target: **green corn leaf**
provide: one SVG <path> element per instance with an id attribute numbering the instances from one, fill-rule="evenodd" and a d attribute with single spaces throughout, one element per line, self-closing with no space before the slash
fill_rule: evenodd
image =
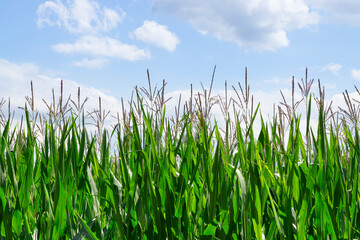
<path id="1" fill-rule="evenodd" d="M 83 230 L 78 233 L 75 237 L 74 239 L 81 239 L 81 236 L 85 236 L 91 240 L 98 240 L 95 233 L 91 230 L 91 227 L 96 220 L 96 218 L 92 219 L 89 223 L 87 223 L 81 218 L 77 212 L 75 212 L 83 228 Z"/>
<path id="2" fill-rule="evenodd" d="M 22 214 L 19 210 L 15 210 L 14 214 L 13 215 L 12 220 L 13 234 L 14 234 L 16 239 L 19 239 L 21 231 L 22 221 Z"/>
<path id="3" fill-rule="evenodd" d="M 66 192 L 62 183 L 60 176 L 58 174 L 58 178 L 59 190 L 58 188 L 59 194 L 59 198 L 57 202 L 56 209 L 54 227 L 53 225 L 52 239 L 59 239 L 63 236 L 66 225 L 67 216 L 66 213 L 66 203 L 67 201 Z"/>
<path id="4" fill-rule="evenodd" d="M 286 236 L 285 235 L 281 221 L 280 217 L 278 216 L 278 212 L 275 205 L 277 205 L 276 204 L 273 199 L 268 186 L 266 182 L 265 181 L 266 190 L 267 190 L 271 205 L 274 214 L 275 220 L 275 221 L 277 228 L 282 236 Z M 268 236 L 271 236 L 275 233 L 272 233 Z M 273 230 L 274 232 L 274 229 Z"/>
<path id="5" fill-rule="evenodd" d="M 217 226 L 212 225 L 214 224 L 209 224 L 206 228 L 203 234 L 203 235 L 208 236 L 213 236 L 215 234 L 217 227 Z"/>

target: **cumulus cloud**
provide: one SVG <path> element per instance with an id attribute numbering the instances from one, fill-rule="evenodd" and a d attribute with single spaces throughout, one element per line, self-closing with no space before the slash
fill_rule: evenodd
<path id="1" fill-rule="evenodd" d="M 223 1 L 187 0 L 182 1 L 164 0 L 151 0 L 154 11 L 164 12 L 175 16 L 188 22 L 201 33 L 211 35 L 221 40 L 233 42 L 246 49 L 275 50 L 289 45 L 289 41 L 287 37 L 287 31 L 306 27 L 318 23 L 319 19 L 319 15 L 315 12 L 311 11 L 307 5 L 301 0 L 274 0 L 270 1 L 266 0 L 248 1 L 231 0 Z"/>
<path id="2" fill-rule="evenodd" d="M 108 61 L 108 60 L 103 58 L 99 58 L 91 59 L 85 58 L 80 61 L 75 61 L 73 64 L 78 67 L 84 67 L 88 68 L 99 69 L 103 68 L 103 67 Z"/>
<path id="3" fill-rule="evenodd" d="M 58 96 L 61 78 L 48 76 L 41 71 L 38 66 L 30 63 L 17 64 L 17 63 L 10 62 L 4 59 L 0 59 L 0 96 L 6 100 L 10 98 L 12 109 L 14 110 L 25 105 L 25 96 L 30 96 L 30 81 L 33 81 L 35 104 L 36 108 L 41 112 L 47 112 L 47 108 L 42 99 L 51 102 L 52 96 L 52 88 Z M 83 85 L 71 80 L 63 79 L 64 87 L 64 96 L 71 96 L 75 99 L 77 99 L 77 90 L 80 86 L 82 99 L 88 96 L 89 100 L 85 106 L 91 107 L 98 106 L 98 98 L 101 97 L 103 105 L 108 109 L 112 109 L 115 111 L 120 110 L 120 103 L 116 98 L 90 86 Z M 91 111 L 93 109 L 87 109 Z"/>
<path id="4" fill-rule="evenodd" d="M 276 77 L 272 77 L 274 78 L 267 79 L 263 81 L 263 83 L 272 84 L 278 84 L 285 85 L 289 83 L 290 79 L 291 78 L 284 78 Z"/>
<path id="5" fill-rule="evenodd" d="M 360 81 L 360 69 L 352 69 L 351 71 L 351 75 L 353 79 Z"/>
<path id="6" fill-rule="evenodd" d="M 125 13 L 120 9 L 117 11 L 104 7 L 102 9 L 96 1 L 86 0 L 76 0 L 66 1 L 66 4 L 59 0 L 55 1 L 47 1 L 39 5 L 37 11 L 38 19 L 37 23 L 39 27 L 46 26 L 44 25 L 64 27 L 67 30 L 72 33 L 86 34 L 100 32 L 107 32 L 117 27 L 125 17 Z"/>
<path id="7" fill-rule="evenodd" d="M 153 44 L 159 47 L 171 52 L 175 50 L 177 45 L 181 42 L 180 41 L 176 35 L 170 31 L 168 30 L 167 26 L 162 25 L 158 23 L 155 21 L 150 21 L 146 20 L 141 27 L 137 28 L 135 31 L 130 34 L 130 36 L 136 39 L 143 41 L 147 43 Z"/>
<path id="8" fill-rule="evenodd" d="M 360 26 L 360 1 L 356 0 L 305 0 L 305 2 L 315 10 L 320 12 L 324 23 L 347 24 L 353 26 Z"/>
<path id="9" fill-rule="evenodd" d="M 60 53 L 69 54 L 77 53 L 88 54 L 97 56 L 110 57 L 118 58 L 127 60 L 132 61 L 150 58 L 150 52 L 139 48 L 134 45 L 125 44 L 116 39 L 111 38 L 107 37 L 87 36 L 83 36 L 78 39 L 75 43 L 62 43 L 51 46 L 54 50 Z"/>
<path id="10" fill-rule="evenodd" d="M 336 75 L 337 75 L 342 68 L 343 66 L 341 64 L 335 63 L 330 63 L 326 65 L 321 67 L 321 70 L 324 71 L 329 71 Z"/>
<path id="11" fill-rule="evenodd" d="M 37 12 L 38 16 L 38 26 L 56 26 L 63 27 L 71 33 L 81 35 L 74 43 L 59 43 L 52 46 L 53 50 L 60 53 L 69 54 L 75 53 L 89 55 L 97 56 L 98 58 L 90 60 L 85 58 L 81 61 L 72 62 L 74 66 L 96 68 L 102 68 L 107 61 L 104 57 L 113 57 L 133 61 L 150 58 L 150 52 L 139 48 L 134 45 L 125 44 L 116 39 L 106 36 L 105 32 L 115 29 L 124 18 L 126 14 L 120 9 L 116 10 L 105 7 L 101 7 L 95 0 L 68 0 L 64 2 L 60 0 L 54 1 L 47 1 L 39 5 Z"/>

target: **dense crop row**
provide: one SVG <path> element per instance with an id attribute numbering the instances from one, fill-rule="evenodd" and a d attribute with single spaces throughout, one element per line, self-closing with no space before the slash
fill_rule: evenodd
<path id="1" fill-rule="evenodd" d="M 279 123 L 275 120 L 266 124 L 262 121 L 260 133 L 255 137 L 251 120 L 262 117 L 255 110 L 247 128 L 242 127 L 239 119 L 235 119 L 234 143 L 229 145 L 230 131 L 220 132 L 216 124 L 212 128 L 199 112 L 193 116 L 186 114 L 179 120 L 181 126 L 180 131 L 174 132 L 170 123 L 165 121 L 165 114 L 158 118 L 140 103 L 141 123 L 132 111 L 128 122 L 131 128 L 126 131 L 118 124 L 110 132 L 103 130 L 101 141 L 87 132 L 84 124 L 69 116 L 60 128 L 50 119 L 44 122 L 43 139 L 37 139 L 29 112 L 25 110 L 26 126 L 23 131 L 11 131 L 10 120 L 1 128 L 0 149 L 0 219 L 1 239 L 226 239 L 352 239 L 360 237 L 359 175 L 360 141 L 357 127 L 350 129 L 344 124 L 339 128 L 326 129 L 324 109 L 320 104 L 317 132 L 313 132 L 309 126 L 311 96 L 306 101 L 309 111 L 302 121 L 306 122 L 306 133 L 302 134 L 299 127 L 300 117 L 293 115 L 289 124 L 289 133 L 286 139 L 279 133 Z M 116 139 L 116 147 L 111 149 L 109 139 Z"/>

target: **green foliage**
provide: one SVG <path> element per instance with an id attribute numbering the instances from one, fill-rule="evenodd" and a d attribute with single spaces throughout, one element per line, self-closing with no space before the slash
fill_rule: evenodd
<path id="1" fill-rule="evenodd" d="M 166 125 L 163 114 L 159 122 L 141 106 L 144 121 L 140 124 L 132 113 L 132 130 L 122 134 L 120 126 L 116 126 L 110 135 L 107 131 L 103 131 L 101 143 L 97 150 L 94 137 L 89 137 L 85 128 L 77 125 L 75 119 L 71 118 L 62 125 L 60 131 L 50 122 L 46 123 L 45 136 L 42 140 L 36 138 L 26 110 L 27 134 L 20 132 L 14 142 L 9 134 L 9 121 L 2 130 L 0 141 L 0 239 L 219 239 L 354 239 L 360 237 L 359 180 L 360 141 L 358 131 L 351 131 L 344 126 L 344 139 L 340 137 L 332 128 L 327 136 L 324 116 L 320 110 L 317 135 L 309 130 L 310 98 L 308 115 L 306 119 L 306 138 L 300 132 L 300 118 L 294 116 L 291 121 L 288 140 L 284 142 L 277 132 L 278 124 L 275 120 L 269 127 L 262 121 L 259 135 L 255 137 L 252 125 L 257 113 L 257 108 L 247 130 L 243 131 L 237 118 L 235 148 L 230 147 L 225 140 L 231 136 L 223 136 L 217 126 L 210 128 L 199 114 L 199 125 L 193 125 L 187 114 L 181 121 L 181 134 L 170 135 L 171 127 Z M 112 137 L 117 139 L 116 151 L 112 152 L 110 146 Z"/>

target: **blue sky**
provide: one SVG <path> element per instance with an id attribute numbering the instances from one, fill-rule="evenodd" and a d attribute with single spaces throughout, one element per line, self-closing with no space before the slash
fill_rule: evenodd
<path id="1" fill-rule="evenodd" d="M 0 97 L 12 97 L 14 104 L 23 105 L 25 95 L 29 94 L 29 81 L 33 79 L 36 94 L 41 97 L 49 97 L 52 88 L 58 86 L 60 78 L 65 80 L 65 86 L 73 95 L 77 85 L 81 85 L 85 95 L 95 99 L 101 95 L 110 108 L 116 108 L 121 97 L 128 99 L 135 85 L 146 86 L 147 80 L 146 69 L 149 69 L 153 84 L 160 84 L 164 78 L 167 82 L 167 92 L 170 94 L 188 90 L 191 83 L 196 88 L 201 88 L 200 82 L 209 85 L 213 67 L 217 64 L 217 69 L 214 88 L 221 90 L 226 80 L 230 86 L 244 81 L 244 68 L 248 66 L 248 75 L 251 88 L 256 94 L 265 94 L 269 97 L 278 95 L 280 89 L 290 89 L 292 75 L 297 81 L 305 76 L 305 68 L 309 67 L 309 78 L 321 79 L 326 88 L 328 99 L 348 89 L 351 93 L 360 80 L 360 2 L 356 0 L 258 0 L 254 1 L 236 0 L 215 1 L 195 0 L 136 0 L 120 1 L 112 0 L 96 1 L 92 0 L 8 1 L 0 1 Z"/>

